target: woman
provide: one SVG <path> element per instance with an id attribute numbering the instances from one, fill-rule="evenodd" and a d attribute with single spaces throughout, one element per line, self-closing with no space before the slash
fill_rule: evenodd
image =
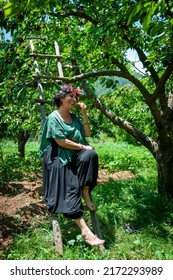
<path id="1" fill-rule="evenodd" d="M 64 85 L 58 93 L 54 97 L 54 101 L 57 106 L 57 110 L 53 111 L 48 117 L 45 122 L 41 142 L 40 149 L 43 156 L 43 179 L 44 193 L 47 209 L 53 213 L 63 213 L 66 218 L 73 219 L 80 229 L 85 241 L 92 246 L 97 246 L 105 242 L 94 235 L 86 224 L 83 215 L 83 208 L 81 198 L 85 200 L 86 205 L 90 211 L 95 211 L 96 209 L 90 198 L 90 191 L 97 185 L 98 165 L 98 157 L 92 146 L 90 146 L 86 139 L 90 134 L 90 126 L 86 110 L 86 105 L 83 103 L 77 103 L 80 92 L 79 88 L 76 89 L 68 85 Z M 69 111 L 76 105 L 80 107 L 83 120 L 83 124 L 74 114 Z"/>

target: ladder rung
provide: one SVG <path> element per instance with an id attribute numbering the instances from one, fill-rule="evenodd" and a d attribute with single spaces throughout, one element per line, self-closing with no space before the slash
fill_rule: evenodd
<path id="1" fill-rule="evenodd" d="M 44 75 L 40 75 L 34 74 L 32 75 L 33 79 L 39 80 L 37 79 L 47 79 L 58 80 L 67 81 L 68 83 L 69 79 L 69 78 L 64 77 L 60 76 Z"/>
<path id="2" fill-rule="evenodd" d="M 60 55 L 55 55 L 41 54 L 31 53 L 30 56 L 33 57 L 47 58 L 62 58 L 62 56 Z"/>
<path id="3" fill-rule="evenodd" d="M 35 98 L 35 101 L 41 104 L 49 104 L 53 105 L 55 103 L 53 101 L 49 100 L 45 100 L 37 98 L 36 100 Z"/>

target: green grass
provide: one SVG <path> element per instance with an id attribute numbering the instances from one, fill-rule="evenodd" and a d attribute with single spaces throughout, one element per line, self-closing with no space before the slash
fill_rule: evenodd
<path id="1" fill-rule="evenodd" d="M 139 146 L 135 146 L 131 144 L 128 144 L 124 142 L 116 142 L 112 139 L 104 140 L 103 138 L 103 141 L 99 142 L 99 144 L 97 140 L 93 141 L 93 145 L 98 153 L 99 155 L 99 163 L 101 168 L 106 168 L 110 171 L 119 170 L 129 170 L 135 172 L 139 172 L 139 169 L 143 169 L 149 167 L 155 168 L 155 162 L 149 151 L 143 147 Z"/>
<path id="2" fill-rule="evenodd" d="M 103 236 L 106 241 L 105 243 L 106 251 L 100 252 L 98 248 L 91 248 L 83 241 L 78 230 L 72 221 L 64 219 L 63 215 L 56 215 L 59 222 L 62 233 L 64 252 L 63 256 L 58 255 L 55 249 L 53 238 L 52 223 L 52 216 L 48 213 L 43 217 L 39 217 L 33 218 L 31 227 L 26 227 L 19 233 L 14 233 L 14 241 L 7 250 L 2 253 L 1 258 L 6 260 L 23 259 L 52 260 L 56 259 L 69 260 L 127 260 L 131 259 L 136 260 L 173 260 L 173 205 L 172 201 L 157 194 L 157 173 L 155 161 L 150 154 L 144 147 L 129 145 L 125 143 L 116 143 L 110 139 L 99 144 L 95 139 L 92 143 L 99 155 L 100 168 L 106 168 L 111 172 L 118 170 L 131 170 L 135 175 L 134 179 L 127 180 L 119 180 L 115 181 L 110 178 L 106 183 L 98 184 L 93 193 L 93 199 L 98 208 L 97 212 L 101 226 Z M 41 162 L 38 158 L 38 143 L 29 142 L 26 148 L 26 159 L 19 168 L 21 175 L 30 178 L 31 173 L 35 174 L 41 170 Z M 14 158 L 16 147 L 10 142 L 5 143 L 7 144 L 2 143 L 2 147 L 5 166 L 9 168 L 8 164 L 9 154 Z M 139 230 L 139 233 L 128 234 L 124 230 L 124 223 L 130 223 L 134 228 Z M 16 168 L 14 160 L 7 178 L 12 176 L 13 180 L 19 180 L 13 172 Z M 88 224 L 90 225 L 90 217 L 87 211 L 85 217 Z M 34 161 L 34 168 L 31 166 Z"/>
<path id="3" fill-rule="evenodd" d="M 24 178 L 25 177 L 29 180 L 33 180 L 35 177 L 36 179 L 39 174 L 41 174 L 42 162 L 39 153 L 39 143 L 35 141 L 34 142 L 28 141 L 26 145 L 26 153 L 25 158 L 22 158 L 17 151 L 17 143 L 15 143 L 11 141 L 2 141 L 4 142 L 0 142 L 0 146 L 1 150 L 0 151 L 2 154 L 0 161 L 0 185 L 2 185 L 4 181 L 5 182 L 19 180 Z"/>

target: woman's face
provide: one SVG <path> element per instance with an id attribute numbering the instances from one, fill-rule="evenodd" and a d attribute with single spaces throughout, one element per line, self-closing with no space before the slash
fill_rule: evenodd
<path id="1" fill-rule="evenodd" d="M 77 93 L 72 93 L 74 92 L 70 93 L 69 93 L 64 96 L 66 97 L 61 98 L 61 103 L 62 101 L 61 106 L 62 106 L 69 109 L 73 108 L 76 104 L 78 99 L 77 95 L 75 94 Z"/>

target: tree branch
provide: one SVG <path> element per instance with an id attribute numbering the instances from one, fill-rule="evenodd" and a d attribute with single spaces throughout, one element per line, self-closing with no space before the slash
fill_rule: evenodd
<path id="1" fill-rule="evenodd" d="M 134 138 L 148 149 L 153 155 L 155 158 L 155 154 L 157 149 L 157 143 L 153 141 L 153 140 L 136 128 L 130 123 L 119 117 L 106 107 L 101 101 L 93 92 L 89 87 L 86 82 L 85 82 L 83 86 L 83 89 L 88 97 L 94 99 L 95 106 L 114 124 L 117 125 L 132 136 Z"/>
<path id="2" fill-rule="evenodd" d="M 45 75 L 41 74 L 39 75 L 33 74 L 33 78 L 36 79 L 48 79 L 57 80 L 61 80 L 65 82 L 75 82 L 81 80 L 85 80 L 94 77 L 109 76 L 113 76 L 122 77 L 130 81 L 135 84 L 137 88 L 141 90 L 142 89 L 147 100 L 151 100 L 150 95 L 149 93 L 141 82 L 136 78 L 128 72 L 113 70 L 104 70 L 102 71 L 96 71 L 85 73 L 84 73 L 74 76 L 71 78 L 59 76 Z"/>
<path id="3" fill-rule="evenodd" d="M 48 104 L 53 105 L 54 103 L 54 102 L 50 100 L 46 100 L 37 98 L 36 100 L 35 98 L 35 102 L 37 102 L 41 104 L 41 105 L 46 104 Z"/>
<path id="4" fill-rule="evenodd" d="M 106 70 L 102 71 L 95 71 L 81 74 L 74 76 L 71 78 L 58 76 L 46 75 L 41 75 L 43 74 L 37 75 L 33 74 L 33 78 L 37 78 L 36 79 L 40 78 L 45 79 L 62 80 L 66 82 L 75 82 L 80 80 L 87 79 L 92 77 L 107 76 L 117 76 L 127 78 L 127 74 L 129 73 L 124 73 L 123 71 L 109 70 Z"/>
<path id="5" fill-rule="evenodd" d="M 60 17 L 65 18 L 71 16 L 79 17 L 83 18 L 88 21 L 95 25 L 97 25 L 99 22 L 86 14 L 84 12 L 78 11 L 69 10 L 68 12 L 63 14 L 59 13 L 49 13 L 50 15 L 58 17 L 58 16 L 62 16 Z"/>
<path id="6" fill-rule="evenodd" d="M 159 81 L 157 85 L 156 94 L 158 93 L 159 96 L 160 89 L 164 87 L 165 87 L 165 85 L 167 81 L 173 72 L 173 62 L 172 60 L 160 78 Z"/>
<path id="7" fill-rule="evenodd" d="M 163 113 L 166 109 L 167 112 L 167 97 L 165 95 L 165 85 L 167 81 L 173 72 L 173 62 L 169 64 L 167 68 L 164 72 L 160 78 L 155 91 L 153 95 L 153 96 L 156 100 L 158 96 L 160 101 L 160 102 Z"/>
<path id="8" fill-rule="evenodd" d="M 68 83 L 71 82 L 71 83 L 74 82 L 81 80 L 86 80 L 92 77 L 111 76 L 123 77 L 133 83 L 142 93 L 145 99 L 147 104 L 151 103 L 152 101 L 152 97 L 147 90 L 143 84 L 136 78 L 128 72 L 113 70 L 104 70 L 102 71 L 94 71 L 92 72 L 84 73 L 74 76 L 71 78 L 59 76 L 45 75 L 41 75 L 43 74 L 38 75 L 34 74 L 33 77 L 35 79 L 44 79 L 61 80 Z"/>
<path id="9" fill-rule="evenodd" d="M 112 70 L 103 70 L 105 71 L 90 72 L 76 75 L 71 78 L 59 76 L 45 75 L 33 75 L 33 78 L 38 79 L 50 79 L 58 81 L 62 81 L 68 83 L 73 83 L 77 81 L 84 80 L 86 80 L 92 77 L 109 76 L 113 76 L 122 77 L 130 81 L 139 89 L 143 96 L 147 105 L 148 105 L 154 118 L 157 124 L 162 122 L 162 117 L 156 103 L 154 98 L 153 97 L 147 90 L 143 84 L 135 77 L 128 72 Z"/>
<path id="10" fill-rule="evenodd" d="M 112 57 L 112 63 L 119 67 L 120 69 L 121 70 L 126 73 L 130 73 L 129 72 L 126 66 L 117 59 L 114 57 Z"/>
<path id="11" fill-rule="evenodd" d="M 147 61 L 147 57 L 143 51 L 143 49 L 142 51 L 139 47 L 135 47 L 135 49 L 138 54 L 139 58 L 142 63 L 144 67 L 145 68 L 150 72 L 153 79 L 156 85 L 158 83 L 159 79 L 158 75 L 153 66 L 151 66 L 149 61 Z"/>
<path id="12" fill-rule="evenodd" d="M 124 35 L 124 39 L 129 43 L 131 47 L 133 47 L 136 51 L 138 55 L 140 60 L 142 63 L 144 67 L 145 68 L 149 71 L 156 85 L 157 83 L 159 79 L 159 78 L 156 71 L 155 71 L 154 67 L 150 65 L 150 63 L 147 59 L 147 57 L 143 51 L 142 49 L 135 45 L 137 44 L 134 43 L 134 39 L 133 42 L 131 38 L 130 40 L 127 35 Z"/>
<path id="13" fill-rule="evenodd" d="M 147 105 L 148 105 L 155 120 L 158 121 L 158 120 L 161 121 L 161 116 L 159 111 L 155 102 L 155 98 L 149 93 L 145 87 L 140 81 L 141 80 L 137 79 L 134 75 L 131 75 L 126 66 L 117 59 L 114 57 L 112 57 L 112 63 L 113 63 L 121 69 L 123 71 L 119 71 L 120 75 L 122 75 L 118 77 L 122 77 L 127 79 L 131 82 L 139 89 L 143 96 Z M 123 72 L 123 76 L 122 74 Z M 108 54 L 107 55 L 108 57 Z"/>
<path id="14" fill-rule="evenodd" d="M 30 57 L 34 57 L 45 58 L 43 59 L 48 58 L 62 58 L 62 56 L 58 55 L 43 54 L 35 53 L 30 53 L 30 55 L 29 53 Z"/>

